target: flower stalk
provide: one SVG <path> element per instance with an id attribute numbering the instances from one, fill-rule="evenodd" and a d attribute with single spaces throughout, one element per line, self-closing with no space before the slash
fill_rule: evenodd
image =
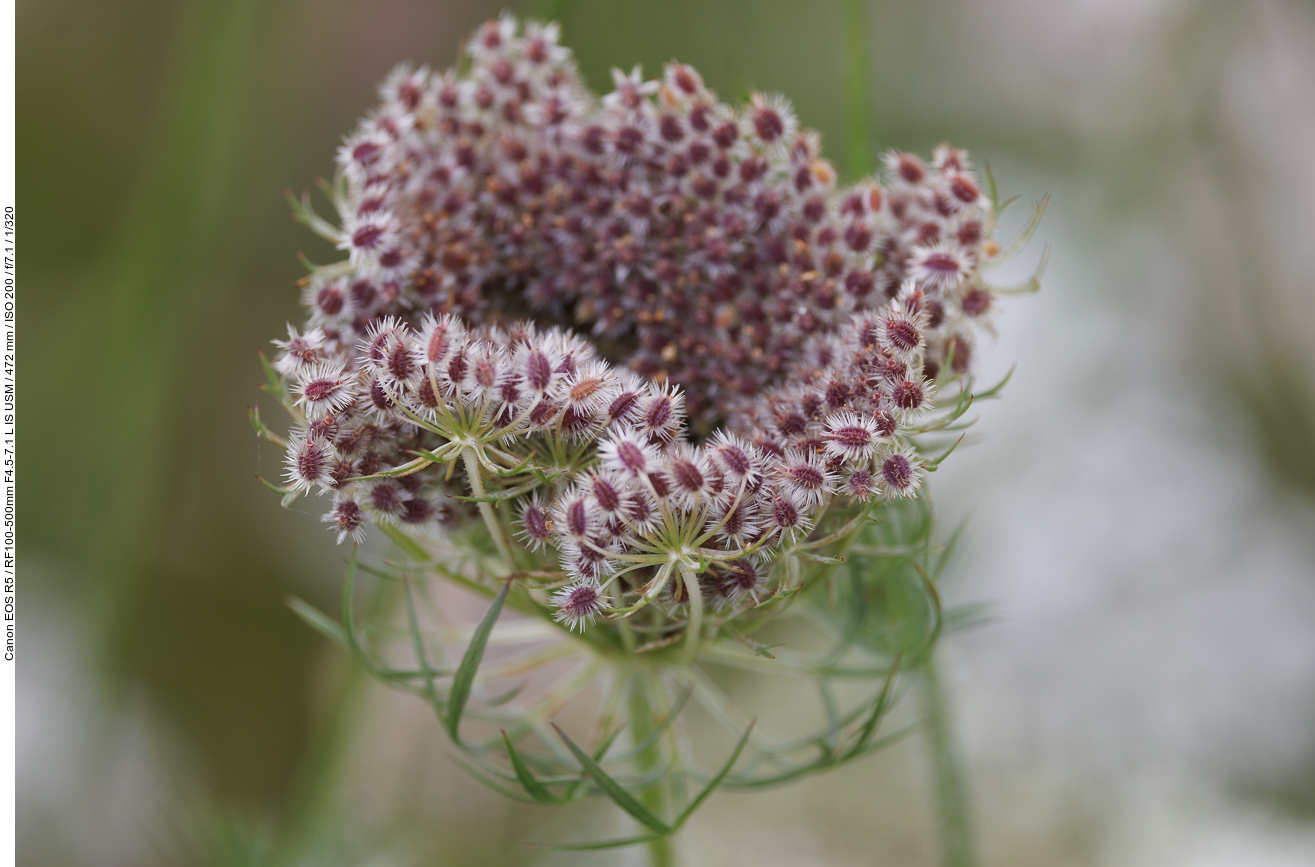
<path id="1" fill-rule="evenodd" d="M 976 860 L 973 850 L 967 797 L 961 765 L 956 748 L 948 699 L 934 656 L 929 656 L 922 668 L 923 707 L 928 729 L 928 741 L 932 762 L 941 858 L 944 867 L 974 867 Z"/>
<path id="2" fill-rule="evenodd" d="M 637 757 L 636 767 L 638 774 L 652 778 L 641 790 L 641 800 L 657 816 L 668 815 L 672 809 L 669 777 L 660 772 L 663 761 L 663 741 L 654 725 L 657 709 L 666 702 L 655 673 L 643 665 L 636 667 L 630 679 L 629 719 L 632 743 L 638 748 L 642 747 Z M 656 837 L 646 843 L 652 867 L 672 867 L 676 862 L 673 834 Z"/>
<path id="3" fill-rule="evenodd" d="M 515 570 L 516 560 L 504 533 L 502 526 L 494 512 L 491 504 L 484 499 L 487 495 L 482 479 L 482 472 L 477 455 L 473 447 L 466 446 L 462 451 L 462 460 L 473 497 L 478 498 L 477 507 L 486 528 L 498 551 L 509 571 Z"/>
<path id="4" fill-rule="evenodd" d="M 681 569 L 681 576 L 688 598 L 689 618 L 686 630 L 685 648 L 683 658 L 684 664 L 692 664 L 697 658 L 701 636 L 703 621 L 703 611 L 704 603 L 697 576 L 692 569 L 686 567 Z"/>

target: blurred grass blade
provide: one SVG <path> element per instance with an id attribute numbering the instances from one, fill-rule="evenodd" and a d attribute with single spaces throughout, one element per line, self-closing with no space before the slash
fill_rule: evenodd
<path id="1" fill-rule="evenodd" d="M 868 121 L 870 116 L 868 88 L 868 0 L 844 0 L 844 55 L 846 100 L 847 160 L 851 180 L 857 180 L 870 174 Z"/>
<path id="2" fill-rule="evenodd" d="M 597 763 L 554 723 L 553 727 L 589 776 L 608 797 L 619 807 L 660 837 L 670 834 L 672 829 L 654 815 L 619 783 L 605 772 Z"/>
<path id="3" fill-rule="evenodd" d="M 448 700 L 447 730 L 454 743 L 460 743 L 459 726 L 468 698 L 490 634 L 498 618 L 511 586 L 511 581 L 507 580 L 492 602 L 483 619 L 475 631 L 455 675 Z"/>
<path id="4" fill-rule="evenodd" d="M 350 643 L 341 625 L 313 606 L 298 597 L 291 595 L 286 598 L 286 603 L 292 611 L 313 629 L 344 649 L 350 650 Z"/>
<path id="5" fill-rule="evenodd" d="M 140 603 L 150 580 L 159 573 L 158 552 L 168 544 L 173 526 L 166 502 L 184 455 L 171 445 L 185 430 L 180 402 L 195 389 L 192 366 L 202 364 L 187 336 L 196 333 L 204 300 L 215 290 L 214 274 L 231 250 L 220 243 L 235 214 L 238 158 L 249 124 L 244 122 L 244 89 L 260 47 L 259 3 L 254 0 L 169 5 L 177 22 L 171 67 L 161 83 L 166 94 L 160 136 L 145 146 L 142 176 L 129 207 L 107 220 L 116 227 L 96 274 L 93 306 L 98 338 L 85 347 L 90 401 L 80 410 L 85 423 L 97 432 L 97 454 L 83 470 L 78 499 L 96 519 L 79 539 L 112 593 L 103 623 L 115 657 L 135 641 L 145 605 Z"/>

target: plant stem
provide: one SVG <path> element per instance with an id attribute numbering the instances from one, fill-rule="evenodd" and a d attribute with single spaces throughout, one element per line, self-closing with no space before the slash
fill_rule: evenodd
<path id="1" fill-rule="evenodd" d="M 955 748 L 947 696 L 936 669 L 934 656 L 929 656 L 923 667 L 923 682 L 924 712 L 927 719 L 935 782 L 942 863 L 946 867 L 972 867 L 975 863 L 970 832 L 967 801 L 962 772 Z"/>
<path id="2" fill-rule="evenodd" d="M 676 863 L 672 837 L 671 835 L 652 840 L 646 845 L 649 851 L 651 867 L 673 867 Z"/>
<path id="3" fill-rule="evenodd" d="M 640 744 L 651 736 L 654 729 L 654 705 L 662 700 L 654 692 L 661 689 L 655 675 L 644 666 L 636 666 L 631 677 L 629 707 L 631 736 L 635 744 Z M 652 812 L 666 821 L 669 803 L 666 775 L 659 775 L 642 790 L 641 800 Z M 665 836 L 647 843 L 652 867 L 674 867 L 676 862 L 672 836 Z M 656 739 L 636 758 L 640 774 L 646 774 L 661 765 L 661 739 Z"/>
<path id="4" fill-rule="evenodd" d="M 867 0 L 843 0 L 843 10 L 847 144 L 847 162 L 851 178 L 855 179 L 869 175 L 868 87 L 867 30 Z"/>
<path id="5" fill-rule="evenodd" d="M 697 656 L 701 635 L 703 611 L 703 601 L 697 577 L 691 568 L 682 568 L 682 579 L 685 585 L 689 601 L 690 614 L 685 637 L 684 660 L 686 664 L 693 664 Z"/>
<path id="6" fill-rule="evenodd" d="M 477 506 L 487 528 L 500 554 L 509 570 L 515 570 L 516 567 L 511 548 L 489 502 L 478 502 Z M 477 455 L 473 448 L 465 448 L 462 453 L 465 469 L 471 488 L 473 496 L 481 498 L 486 496 Z"/>

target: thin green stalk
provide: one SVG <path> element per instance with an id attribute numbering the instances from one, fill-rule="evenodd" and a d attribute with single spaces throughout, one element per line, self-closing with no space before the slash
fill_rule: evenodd
<path id="1" fill-rule="evenodd" d="M 703 600 L 697 576 L 690 568 L 682 568 L 682 575 L 689 601 L 690 613 L 686 634 L 684 653 L 684 660 L 686 664 L 693 664 L 696 659 L 701 637 L 703 613 Z"/>
<path id="2" fill-rule="evenodd" d="M 511 548 L 506 538 L 501 525 L 493 512 L 491 503 L 480 501 L 477 505 L 482 518 L 504 562 L 509 570 L 514 570 L 516 565 Z M 483 498 L 485 494 L 478 457 L 473 448 L 465 448 L 462 453 L 465 469 L 469 480 L 473 496 Z"/>
<path id="3" fill-rule="evenodd" d="M 641 744 L 648 740 L 654 729 L 654 705 L 662 700 L 653 692 L 661 688 L 654 674 L 644 667 L 638 667 L 631 677 L 629 704 L 630 722 L 630 735 L 634 744 Z M 668 821 L 670 801 L 667 775 L 658 775 L 641 793 L 641 800 L 647 808 L 664 821 Z M 674 867 L 676 862 L 672 834 L 650 841 L 647 845 L 652 867 Z M 661 765 L 661 738 L 656 738 L 636 757 L 639 773 L 646 774 Z"/>
<path id="4" fill-rule="evenodd" d="M 967 800 L 961 767 L 955 747 L 947 696 L 936 669 L 934 657 L 930 655 L 923 667 L 923 698 L 934 772 L 942 862 L 945 867 L 972 867 L 976 862 L 972 847 Z"/>
<path id="5" fill-rule="evenodd" d="M 843 0 L 843 12 L 847 147 L 847 162 L 851 178 L 864 177 L 870 173 L 868 120 L 869 116 L 867 38 L 867 0 Z"/>

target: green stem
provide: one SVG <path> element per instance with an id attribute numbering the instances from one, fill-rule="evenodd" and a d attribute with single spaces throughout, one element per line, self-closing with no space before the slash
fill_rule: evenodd
<path id="1" fill-rule="evenodd" d="M 868 96 L 867 19 L 867 0 L 843 0 L 844 22 L 844 46 L 847 146 L 847 159 L 850 176 L 856 179 L 870 174 L 868 121 L 869 111 Z"/>
<path id="2" fill-rule="evenodd" d="M 629 703 L 630 735 L 635 745 L 649 739 L 655 727 L 655 704 L 663 703 L 656 691 L 662 689 L 655 676 L 646 666 L 637 666 L 631 677 Z M 670 794 L 666 774 L 658 776 L 642 790 L 641 800 L 647 808 L 665 821 L 669 813 Z M 652 867 L 674 867 L 676 862 L 672 834 L 650 841 L 647 845 Z M 657 738 L 636 758 L 639 774 L 646 774 L 659 767 L 662 761 L 661 738 Z"/>
<path id="3" fill-rule="evenodd" d="M 972 867 L 976 863 L 972 846 L 967 800 L 962 772 L 955 747 L 947 696 L 936 669 L 934 657 L 929 656 L 923 667 L 924 705 L 934 769 L 942 863 L 946 867 Z"/>
<path id="4" fill-rule="evenodd" d="M 693 664 L 696 660 L 701 636 L 703 613 L 703 601 L 697 576 L 690 568 L 683 568 L 682 577 L 686 588 L 689 601 L 690 614 L 686 632 L 684 655 L 684 663 Z"/>
<path id="5" fill-rule="evenodd" d="M 514 570 L 516 567 L 511 548 L 506 538 L 501 525 L 494 513 L 491 504 L 487 502 L 477 502 L 479 511 L 500 554 L 509 570 Z M 465 468 L 471 488 L 473 496 L 482 498 L 486 496 L 481 474 L 478 458 L 473 448 L 468 447 L 463 450 L 462 454 Z"/>

